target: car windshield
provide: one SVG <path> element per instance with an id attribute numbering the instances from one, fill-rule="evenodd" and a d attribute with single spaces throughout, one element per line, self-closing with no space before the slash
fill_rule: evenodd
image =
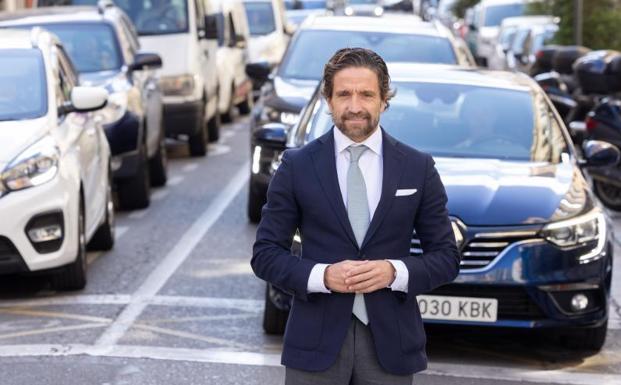
<path id="1" fill-rule="evenodd" d="M 326 9 L 326 0 L 285 0 L 285 6 L 287 10 L 308 9 Z"/>
<path id="2" fill-rule="evenodd" d="M 499 37 L 499 41 L 503 49 L 509 49 L 511 46 L 517 30 L 517 28 L 513 27 L 509 27 L 507 28 L 502 30 L 501 33 Z"/>
<path id="3" fill-rule="evenodd" d="M 31 119 L 41 117 L 47 113 L 47 103 L 46 80 L 43 61 L 40 51 L 35 49 L 0 49 L 0 121 Z"/>
<path id="4" fill-rule="evenodd" d="M 255 36 L 266 35 L 276 30 L 276 28 L 272 3 L 267 1 L 263 2 L 256 2 L 244 2 L 248 23 L 250 35 Z"/>
<path id="5" fill-rule="evenodd" d="M 132 20 L 139 35 L 158 35 L 188 32 L 188 23 L 187 0 L 114 0 L 114 3 L 124 11 Z M 39 6 L 64 5 L 97 5 L 98 0 L 39 0 Z"/>
<path id="6" fill-rule="evenodd" d="M 534 95 L 524 90 L 502 89 L 459 84 L 416 82 L 393 82 L 392 87 L 397 91 L 388 108 L 381 116 L 381 125 L 390 135 L 411 146 L 439 157 L 482 158 L 559 163 L 562 153 L 567 152 L 567 145 L 559 125 L 542 95 Z M 315 139 L 328 131 L 334 125 L 325 101 L 311 119 L 310 140 Z"/>
<path id="7" fill-rule="evenodd" d="M 508 17 L 521 16 L 524 12 L 524 4 L 520 3 L 513 3 L 509 4 L 505 4 L 501 5 L 489 6 L 485 8 L 485 13 L 483 23 L 484 26 L 498 26 L 501 24 L 502 20 Z"/>
<path id="8" fill-rule="evenodd" d="M 121 68 L 122 62 L 121 55 L 117 39 L 112 26 L 106 23 L 70 23 L 38 24 L 57 35 L 59 37 L 76 68 L 80 73 L 84 73 L 117 70 Z"/>
<path id="9" fill-rule="evenodd" d="M 372 5 L 377 4 L 377 0 L 348 0 L 347 3 L 349 5 Z"/>
<path id="10" fill-rule="evenodd" d="M 445 38 L 425 35 L 352 31 L 301 30 L 290 45 L 278 71 L 279 77 L 315 80 L 320 80 L 324 65 L 337 50 L 343 47 L 362 47 L 371 49 L 378 53 L 387 62 L 412 62 L 446 64 L 456 64 L 456 58 L 449 40 Z"/>

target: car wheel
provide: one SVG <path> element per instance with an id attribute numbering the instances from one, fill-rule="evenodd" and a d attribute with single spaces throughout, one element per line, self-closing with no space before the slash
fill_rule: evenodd
<path id="1" fill-rule="evenodd" d="M 86 286 L 87 274 L 86 247 L 85 222 L 84 215 L 84 204 L 81 198 L 79 203 L 78 226 L 78 249 L 75 261 L 68 265 L 63 267 L 61 271 L 53 275 L 51 281 L 52 287 L 57 290 L 81 290 Z"/>
<path id="2" fill-rule="evenodd" d="M 205 108 L 203 105 L 203 110 L 200 115 L 201 117 L 199 123 L 198 121 L 199 128 L 198 132 L 190 136 L 188 143 L 190 155 L 194 157 L 201 157 L 207 155 L 207 145 L 208 137 L 207 126 L 204 122 Z"/>
<path id="3" fill-rule="evenodd" d="M 148 161 L 144 144 L 140 151 L 140 160 L 135 175 L 127 181 L 121 181 L 118 185 L 118 195 L 120 207 L 124 209 L 140 209 L 148 207 L 150 203 L 150 188 L 151 184 L 150 179 L 150 174 L 148 170 Z"/>
<path id="4" fill-rule="evenodd" d="M 278 308 L 273 304 L 269 297 L 269 285 L 266 285 L 265 300 L 265 305 L 263 321 L 263 326 L 265 333 L 269 334 L 273 334 L 280 335 L 284 333 L 289 313 Z"/>
<path id="5" fill-rule="evenodd" d="M 251 112 L 253 105 L 253 99 L 252 92 L 248 92 L 246 99 L 243 102 L 238 105 L 239 111 L 241 115 L 247 115 Z"/>
<path id="6" fill-rule="evenodd" d="M 601 201 L 606 207 L 616 211 L 621 211 L 621 188 L 618 187 L 612 184 L 606 183 L 600 180 L 594 180 L 594 187 L 595 193 Z"/>
<path id="7" fill-rule="evenodd" d="M 211 143 L 216 142 L 219 140 L 220 136 L 221 120 L 220 122 L 220 114 L 217 113 L 209 120 L 208 125 L 208 142 Z"/>
<path id="8" fill-rule="evenodd" d="M 261 219 L 261 213 L 263 205 L 266 203 L 266 197 L 252 191 L 252 180 L 250 185 L 249 192 L 247 208 L 247 214 L 249 219 L 251 223 L 259 223 Z"/>
<path id="9" fill-rule="evenodd" d="M 162 134 L 160 141 L 158 149 L 156 153 L 153 158 L 149 162 L 149 169 L 150 175 L 151 185 L 157 187 L 164 186 L 167 182 L 167 166 L 168 162 L 165 138 Z"/>
<path id="10" fill-rule="evenodd" d="M 113 248 L 115 240 L 115 213 L 112 189 L 112 181 L 111 172 L 109 172 L 108 181 L 108 185 L 106 195 L 106 211 L 105 220 L 96 231 L 88 245 L 88 248 L 92 250 L 98 250 L 107 251 Z"/>
<path id="11" fill-rule="evenodd" d="M 233 84 L 231 87 L 231 92 L 228 105 L 227 111 L 221 115 L 221 122 L 228 123 L 232 122 L 233 120 L 233 110 L 235 106 L 234 105 L 234 98 L 235 88 Z"/>
<path id="12" fill-rule="evenodd" d="M 571 349 L 578 350 L 600 351 L 605 343 L 606 339 L 608 325 L 608 321 L 605 321 L 602 325 L 594 328 L 579 329 L 563 336 L 563 345 Z"/>

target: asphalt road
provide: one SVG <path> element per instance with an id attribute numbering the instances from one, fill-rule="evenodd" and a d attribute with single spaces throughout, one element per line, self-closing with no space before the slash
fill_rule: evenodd
<path id="1" fill-rule="evenodd" d="M 87 384 L 91 385 L 202 384 L 283 384 L 284 370 L 280 365 L 281 337 L 265 336 L 261 326 L 265 285 L 252 274 L 249 262 L 256 227 L 248 222 L 245 215 L 249 170 L 249 136 L 246 122 L 239 118 L 236 123 L 224 127 L 221 142 L 211 146 L 208 158 L 189 158 L 183 146 L 174 142 L 168 143 L 171 156 L 169 185 L 153 192 L 151 208 L 141 211 L 118 213 L 116 246 L 112 252 L 89 254 L 89 283 L 84 291 L 73 293 L 55 293 L 43 277 L 1 277 L 0 283 L 0 385 Z M 415 377 L 414 384 L 621 384 L 621 249 L 616 246 L 615 279 L 610 327 L 606 346 L 599 354 L 567 352 L 544 334 L 520 333 L 509 331 L 430 329 L 428 342 L 429 370 Z M 616 227 L 621 227 L 621 216 L 615 219 Z"/>

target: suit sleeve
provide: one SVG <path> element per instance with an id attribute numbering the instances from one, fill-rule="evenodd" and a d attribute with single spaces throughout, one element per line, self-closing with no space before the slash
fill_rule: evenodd
<path id="1" fill-rule="evenodd" d="M 307 287 L 310 274 L 315 263 L 311 261 L 294 256 L 291 252 L 291 246 L 294 233 L 299 224 L 300 214 L 293 188 L 293 167 L 290 152 L 284 152 L 281 163 L 268 187 L 267 202 L 262 211 L 262 217 L 257 230 L 256 240 L 253 247 L 253 256 L 251 260 L 251 265 L 255 274 L 260 278 L 286 291 L 303 300 L 307 300 Z"/>
<path id="2" fill-rule="evenodd" d="M 459 273 L 460 255 L 455 243 L 454 235 L 446 206 L 447 202 L 447 196 L 439 175 L 436 169 L 432 158 L 428 155 L 426 163 L 426 173 L 422 200 L 415 219 L 414 228 L 420 240 L 424 254 L 416 256 L 409 256 L 401 259 L 408 267 L 409 277 L 407 299 L 411 299 L 420 294 L 428 292 L 439 286 L 453 281 Z"/>

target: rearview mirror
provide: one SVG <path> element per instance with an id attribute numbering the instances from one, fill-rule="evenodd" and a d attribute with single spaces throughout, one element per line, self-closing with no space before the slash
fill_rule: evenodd
<path id="1" fill-rule="evenodd" d="M 588 167 L 613 166 L 616 165 L 621 157 L 621 153 L 617 147 L 607 142 L 594 140 L 585 141 L 582 146 L 585 160 L 580 165 Z"/>
<path id="2" fill-rule="evenodd" d="M 102 108 L 107 104 L 108 93 L 103 87 L 91 87 L 77 86 L 72 89 L 70 99 L 71 101 L 62 106 L 59 110 L 59 114 L 65 114 L 73 112 L 88 112 L 98 110 Z"/>

